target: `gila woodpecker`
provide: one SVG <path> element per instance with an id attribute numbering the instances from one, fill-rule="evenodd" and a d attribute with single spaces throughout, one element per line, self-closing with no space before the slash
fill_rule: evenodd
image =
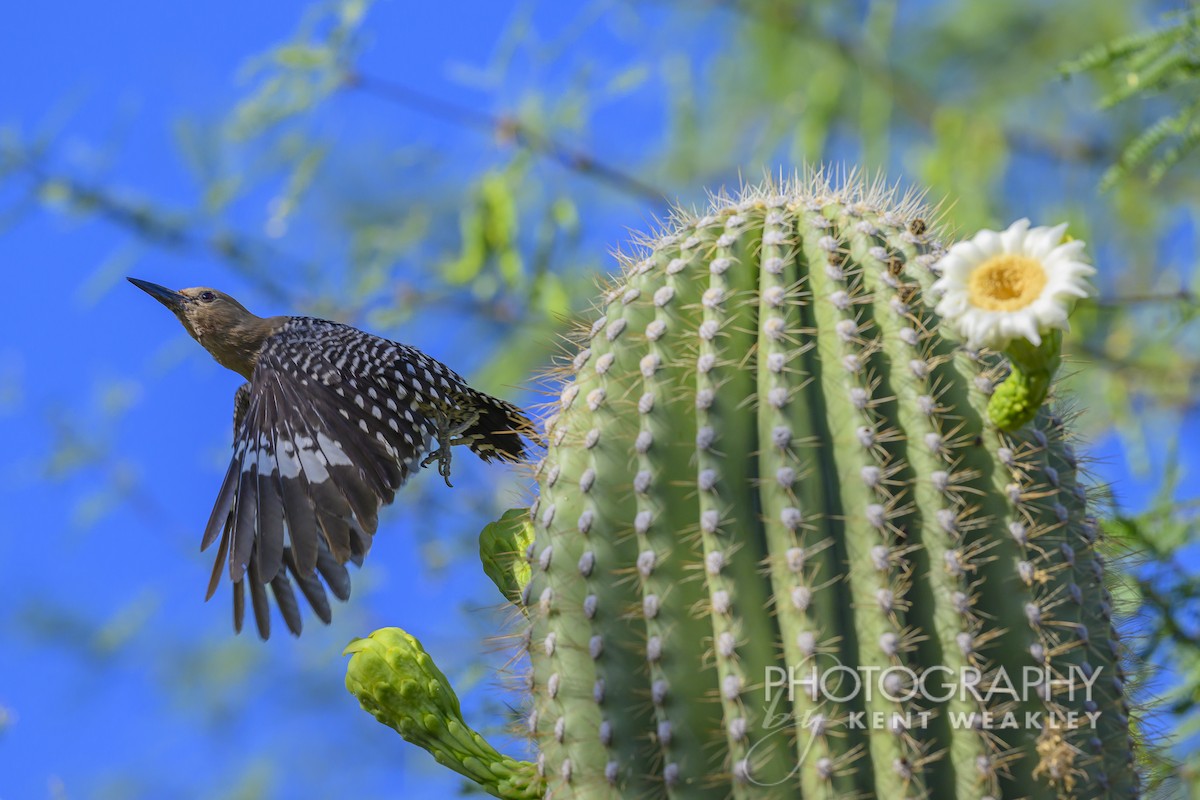
<path id="1" fill-rule="evenodd" d="M 529 421 L 517 407 L 471 388 L 456 372 L 416 349 L 335 322 L 300 316 L 257 317 L 227 294 L 204 287 L 176 291 L 131 277 L 130 281 L 171 310 L 188 332 L 223 366 L 246 378 L 235 395 L 233 455 L 202 538 L 201 551 L 219 543 L 206 599 L 212 597 L 227 563 L 233 589 L 235 630 L 242 630 L 247 587 L 259 635 L 269 637 L 268 585 L 292 634 L 300 635 L 301 620 L 292 579 L 320 619 L 328 625 L 332 615 L 324 586 L 343 602 L 351 591 L 347 560 L 360 566 L 371 544 L 381 506 L 390 503 L 411 472 L 434 461 L 448 486 L 452 445 L 465 444 L 483 460 L 519 461 L 523 451 L 522 433 L 529 431 Z"/>

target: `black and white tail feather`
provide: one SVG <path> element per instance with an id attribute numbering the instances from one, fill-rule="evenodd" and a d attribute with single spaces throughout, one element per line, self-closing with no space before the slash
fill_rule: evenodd
<path id="1" fill-rule="evenodd" d="M 207 596 L 214 594 L 227 564 L 234 595 L 234 626 L 240 632 L 245 616 L 245 595 L 248 588 L 258 634 L 265 639 L 270 631 L 269 586 L 289 630 L 299 636 L 302 626 L 293 580 L 319 619 L 328 624 L 332 614 L 325 587 L 340 601 L 350 597 L 350 580 L 346 562 L 361 566 L 378 524 L 378 511 L 422 464 L 437 458 L 443 477 L 448 475 L 450 444 L 465 444 L 483 460 L 520 461 L 529 422 L 518 407 L 470 388 L 458 374 L 421 352 L 338 323 L 296 316 L 265 341 L 249 383 L 239 388 L 236 400 L 234 453 L 203 536 L 202 550 L 219 543 Z M 440 451 L 429 455 L 436 436 Z"/>

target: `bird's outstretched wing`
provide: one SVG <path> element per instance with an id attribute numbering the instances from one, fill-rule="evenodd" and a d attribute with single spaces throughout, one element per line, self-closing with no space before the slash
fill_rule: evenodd
<path id="1" fill-rule="evenodd" d="M 403 380 L 403 369 L 367 370 L 357 361 L 367 334 L 335 323 L 297 318 L 267 340 L 250 381 L 239 390 L 237 408 L 244 411 L 235 422 L 234 453 L 205 531 L 201 549 L 219 542 L 208 595 L 212 597 L 227 562 L 234 593 L 234 623 L 239 632 L 245 615 L 245 594 L 248 589 L 258 631 L 264 640 L 269 634 L 268 585 L 291 633 L 299 635 L 302 623 L 293 587 L 294 581 L 321 620 L 328 623 L 332 615 L 325 588 L 344 601 L 350 594 L 347 560 L 361 565 L 377 526 L 379 508 L 389 503 L 428 451 L 437 425 L 424 411 L 423 396 Z"/>

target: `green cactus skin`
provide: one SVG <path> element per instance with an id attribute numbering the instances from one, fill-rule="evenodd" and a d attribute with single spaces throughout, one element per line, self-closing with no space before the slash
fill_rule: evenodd
<path id="1" fill-rule="evenodd" d="M 519 583 L 530 698 L 528 732 L 538 751 L 536 766 L 502 761 L 526 781 L 505 797 L 527 797 L 533 770 L 549 798 L 977 798 L 1136 797 L 1140 790 L 1118 641 L 1092 514 L 1063 418 L 1032 391 L 1036 404 L 994 421 L 987 408 L 1011 363 L 998 353 L 971 353 L 942 333 L 928 297 L 942 247 L 919 199 L 851 181 L 839 188 L 813 174 L 784 187 L 770 186 L 716 202 L 707 217 L 680 217 L 623 265 L 569 366 L 545 427 L 547 451 L 537 466 L 527 584 L 512 566 L 496 582 L 507 595 Z M 804 691 L 768 697 L 769 670 L 834 665 L 884 672 L 888 692 L 831 699 Z M 979 693 L 935 701 L 908 690 L 902 670 L 930 668 L 979 671 Z M 1017 681 L 1026 669 L 1047 668 L 1053 678 L 1096 676 L 1090 701 L 1061 682 L 1022 700 L 994 693 L 1000 667 Z M 1099 712 L 1097 727 L 1025 727 L 1025 713 Z M 439 746 L 396 725 L 400 710 L 385 702 L 369 706 L 373 714 L 438 755 Z M 992 728 L 951 723 L 984 711 L 994 715 Z M 1016 728 L 999 728 L 1006 711 L 1018 715 Z"/>

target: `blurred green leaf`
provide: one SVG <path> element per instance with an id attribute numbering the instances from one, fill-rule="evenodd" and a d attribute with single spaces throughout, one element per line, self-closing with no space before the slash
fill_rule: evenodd
<path id="1" fill-rule="evenodd" d="M 306 44 L 292 44 L 278 47 L 271 52 L 271 56 L 280 66 L 293 70 L 312 70 L 328 67 L 337 55 L 329 46 L 317 46 Z"/>
<path id="2" fill-rule="evenodd" d="M 480 180 L 475 192 L 475 200 L 460 216 L 461 249 L 458 258 L 446 265 L 442 273 L 449 284 L 460 285 L 475 282 L 476 293 L 480 296 L 489 296 L 500 287 L 489 280 L 479 281 L 481 273 L 488 264 L 493 264 L 507 289 L 516 287 L 524 276 L 524 263 L 517 237 L 520 216 L 508 173 L 500 171 L 489 171 Z"/>
<path id="3" fill-rule="evenodd" d="M 643 64 L 636 64 L 613 76 L 608 82 L 605 88 L 605 94 L 612 95 L 620 95 L 629 93 L 643 85 L 651 76 L 650 68 Z"/>

